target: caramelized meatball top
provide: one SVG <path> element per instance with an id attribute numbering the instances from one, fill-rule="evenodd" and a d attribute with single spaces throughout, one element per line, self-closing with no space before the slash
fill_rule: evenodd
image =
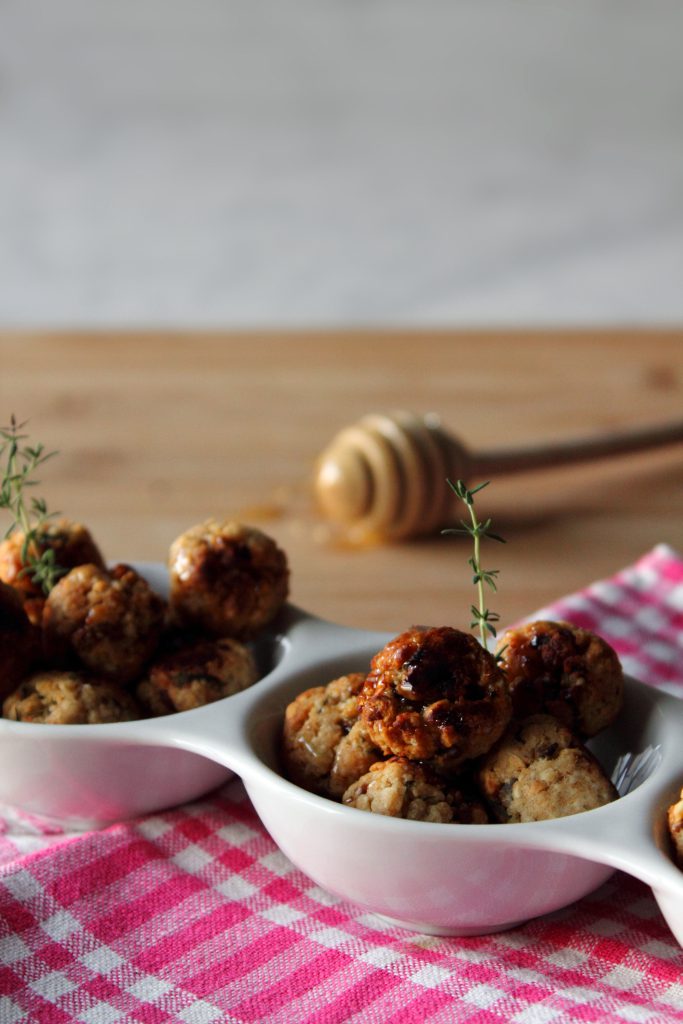
<path id="1" fill-rule="evenodd" d="M 385 753 L 416 760 L 433 759 L 443 769 L 453 769 L 462 762 L 486 752 L 502 734 L 511 716 L 511 705 L 505 681 L 492 655 L 471 635 L 450 627 L 414 628 L 401 634 L 391 641 L 374 657 L 360 697 L 361 713 L 372 739 Z"/>
<path id="2" fill-rule="evenodd" d="M 600 637 L 590 631 L 563 621 L 539 620 L 507 631 L 500 640 L 500 665 L 509 685 L 515 717 L 522 718 L 539 713 L 551 714 L 584 737 L 593 736 L 612 722 L 621 708 L 623 693 L 623 672 L 616 652 Z"/>

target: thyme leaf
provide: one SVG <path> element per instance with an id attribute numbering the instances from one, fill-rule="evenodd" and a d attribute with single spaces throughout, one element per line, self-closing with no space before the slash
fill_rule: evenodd
<path id="1" fill-rule="evenodd" d="M 497 636 L 495 624 L 499 621 L 500 616 L 486 607 L 485 596 L 485 586 L 497 592 L 496 578 L 499 574 L 499 569 L 484 569 L 481 564 L 481 540 L 485 537 L 505 544 L 503 537 L 491 531 L 492 520 L 489 518 L 482 522 L 478 519 L 474 507 L 474 496 L 489 484 L 489 480 L 469 489 L 462 480 L 452 481 L 447 478 L 447 483 L 458 499 L 466 505 L 470 516 L 469 522 L 460 519 L 460 527 L 444 529 L 443 534 L 469 535 L 473 541 L 473 554 L 467 561 L 473 573 L 472 582 L 477 588 L 478 604 L 471 605 L 472 620 L 469 628 L 479 630 L 482 645 L 486 648 L 488 636 Z"/>

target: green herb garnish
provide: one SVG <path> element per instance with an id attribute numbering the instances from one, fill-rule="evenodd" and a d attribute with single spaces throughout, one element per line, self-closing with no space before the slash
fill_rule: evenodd
<path id="1" fill-rule="evenodd" d="M 41 443 L 33 447 L 26 443 L 28 435 L 21 432 L 27 423 L 18 423 L 12 414 L 9 427 L 0 428 L 0 458 L 5 460 L 0 487 L 0 509 L 6 509 L 13 519 L 4 535 L 6 539 L 17 530 L 23 534 L 21 561 L 24 567 L 19 575 L 26 574 L 48 594 L 65 570 L 56 564 L 54 549 L 47 547 L 41 550 L 39 534 L 45 523 L 59 513 L 48 513 L 45 499 L 33 497 L 27 502 L 26 490 L 36 486 L 39 481 L 31 478 L 36 469 L 58 453 L 47 452 Z"/>
<path id="2" fill-rule="evenodd" d="M 467 535 L 473 538 L 473 553 L 468 562 L 473 571 L 473 582 L 478 588 L 478 606 L 472 604 L 471 611 L 473 618 L 469 628 L 479 628 L 482 646 L 487 647 L 487 633 L 494 637 L 498 634 L 494 625 L 499 620 L 500 616 L 486 607 L 484 586 L 486 585 L 496 592 L 496 578 L 499 573 L 499 569 L 482 569 L 480 555 L 481 538 L 486 537 L 504 544 L 505 539 L 491 531 L 491 518 L 483 522 L 478 521 L 474 508 L 474 495 L 488 486 L 489 480 L 469 490 L 461 479 L 454 483 L 447 478 L 448 485 L 458 498 L 468 507 L 471 522 L 460 521 L 461 527 L 445 529 L 441 533 Z"/>

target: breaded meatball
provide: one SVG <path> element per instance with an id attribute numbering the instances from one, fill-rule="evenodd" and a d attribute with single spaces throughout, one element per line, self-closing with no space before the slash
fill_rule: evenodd
<path id="1" fill-rule="evenodd" d="M 232 695 L 251 686 L 257 679 L 257 667 L 252 653 L 245 645 L 231 638 L 218 638 L 196 643 L 154 660 L 145 677 L 136 687 L 137 698 L 150 714 L 157 716 L 192 709 Z"/>
<path id="2" fill-rule="evenodd" d="M 410 629 L 392 640 L 374 657 L 360 697 L 361 716 L 366 725 L 371 740 L 387 755 L 403 756 L 413 760 L 430 760 L 443 772 L 454 771 L 465 761 L 479 756 L 489 750 L 504 731 L 511 717 L 511 704 L 505 681 L 493 658 L 473 636 L 450 627 Z"/>
<path id="3" fill-rule="evenodd" d="M 393 758 L 373 765 L 367 773 L 349 786 L 343 796 L 343 804 L 375 813 L 401 818 L 423 821 L 449 823 L 483 824 L 488 822 L 488 815 L 481 802 L 463 789 L 456 787 L 455 783 L 448 784 L 431 772 L 427 766 L 404 758 Z"/>
<path id="4" fill-rule="evenodd" d="M 382 753 L 371 743 L 364 725 L 358 718 L 358 694 L 366 677 L 361 673 L 353 673 L 334 680 L 325 686 L 314 687 L 298 695 L 286 709 L 283 733 L 282 756 L 287 777 L 301 787 L 324 796 L 339 799 L 350 784 L 366 772 L 373 763 L 381 759 Z"/>
<path id="5" fill-rule="evenodd" d="M 240 639 L 252 637 L 273 619 L 287 598 L 289 577 L 286 555 L 270 537 L 258 530 L 232 521 L 219 522 L 211 519 L 188 530 L 175 540 L 170 549 L 169 562 L 171 589 L 170 603 L 172 612 L 179 623 L 198 626 L 214 636 L 233 636 Z"/>
<path id="6" fill-rule="evenodd" d="M 511 725 L 507 733 L 484 759 L 479 772 L 479 780 L 482 791 L 495 817 L 502 822 L 527 822 L 563 817 L 601 806 L 617 798 L 617 792 L 597 761 L 570 730 L 549 715 L 537 715 Z"/>
<path id="7" fill-rule="evenodd" d="M 667 817 L 668 829 L 672 844 L 675 860 L 679 867 L 683 869 L 683 790 L 681 790 L 680 799 L 668 808 Z"/>
<path id="8" fill-rule="evenodd" d="M 499 641 L 500 665 L 509 687 L 516 719 L 540 713 L 549 713 L 584 738 L 593 736 L 610 724 L 621 710 L 623 696 L 623 672 L 617 655 L 606 641 L 587 630 L 564 622 L 538 621 L 507 631 Z"/>
<path id="9" fill-rule="evenodd" d="M 50 724 L 92 724 L 131 721 L 142 717 L 141 710 L 133 697 L 115 683 L 83 672 L 53 670 L 35 674 L 20 684 L 17 690 L 5 699 L 3 707 L 3 717 L 17 721 Z"/>
<path id="10" fill-rule="evenodd" d="M 24 610 L 20 596 L 10 585 L 0 582 L 0 700 L 10 693 L 28 673 L 36 661 L 40 650 L 38 632 L 31 624 Z"/>
<path id="11" fill-rule="evenodd" d="M 31 546 L 30 553 L 37 558 L 47 550 L 53 550 L 56 565 L 67 571 L 79 565 L 92 564 L 104 569 L 104 561 L 98 548 L 87 529 L 83 525 L 64 519 L 48 521 L 36 528 L 37 543 Z M 15 531 L 0 544 L 0 579 L 18 589 L 28 597 L 44 598 L 41 584 L 33 582 L 30 571 L 26 573 L 22 555 L 25 536 L 24 532 Z"/>
<path id="12" fill-rule="evenodd" d="M 59 665 L 67 664 L 75 658 L 84 668 L 122 684 L 129 683 L 138 677 L 155 651 L 164 621 L 165 604 L 140 575 L 128 566 L 120 564 L 108 572 L 94 565 L 77 566 L 59 580 L 47 598 L 43 616 L 44 645 L 48 659 Z"/>

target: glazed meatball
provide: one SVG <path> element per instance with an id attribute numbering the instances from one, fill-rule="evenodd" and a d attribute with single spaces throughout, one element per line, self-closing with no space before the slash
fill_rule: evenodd
<path id="1" fill-rule="evenodd" d="M 513 724 L 505 735 L 483 761 L 478 775 L 482 791 L 495 817 L 502 822 L 527 822 L 563 817 L 601 806 L 617 798 L 617 792 L 594 757 L 571 731 L 550 715 L 538 715 Z"/>
<path id="2" fill-rule="evenodd" d="M 46 522 L 37 528 L 37 544 L 32 546 L 31 554 L 38 557 L 48 550 L 53 550 L 56 565 L 67 571 L 79 565 L 92 564 L 104 569 L 104 562 L 100 552 L 89 532 L 83 525 L 64 519 Z M 0 579 L 16 588 L 28 597 L 43 598 L 43 592 L 40 584 L 33 581 L 30 572 L 26 572 L 22 554 L 25 537 L 23 532 L 15 531 L 0 544 Z"/>
<path id="3" fill-rule="evenodd" d="M 604 640 L 587 630 L 564 622 L 537 621 L 508 631 L 501 637 L 499 663 L 509 685 L 515 718 L 523 718 L 540 713 L 549 713 L 584 738 L 593 736 L 613 722 L 621 707 L 623 696 L 623 673 L 617 654 Z"/>
<path id="4" fill-rule="evenodd" d="M 17 690 L 5 699 L 3 707 L 4 717 L 15 721 L 50 724 L 93 724 L 129 721 L 141 718 L 141 710 L 133 697 L 115 683 L 83 672 L 54 670 L 35 674 L 20 684 Z"/>
<path id="5" fill-rule="evenodd" d="M 370 741 L 365 726 L 358 718 L 358 694 L 366 677 L 361 673 L 353 673 L 334 680 L 325 686 L 312 688 L 300 694 L 286 709 L 283 735 L 282 754 L 286 776 L 301 787 L 324 796 L 339 799 L 350 784 L 366 772 L 373 763 L 381 759 L 382 754 Z"/>
<path id="6" fill-rule="evenodd" d="M 252 637 L 273 619 L 287 598 L 289 577 L 286 555 L 271 538 L 259 530 L 230 521 L 209 520 L 184 533 L 174 541 L 170 549 L 171 609 L 178 623 L 196 626 L 215 636 L 231 636 L 241 639 Z"/>
<path id="7" fill-rule="evenodd" d="M 481 802 L 453 784 L 448 784 L 431 772 L 427 766 L 400 757 L 373 764 L 368 772 L 349 786 L 343 796 L 343 803 L 359 809 L 394 817 L 430 822 L 480 824 L 488 823 L 488 815 Z"/>
<path id="8" fill-rule="evenodd" d="M 19 595 L 11 586 L 0 582 L 0 700 L 10 693 L 27 674 L 33 666 L 39 653 L 39 635 L 28 619 Z"/>
<path id="9" fill-rule="evenodd" d="M 91 671 L 123 684 L 129 683 L 139 676 L 155 650 L 164 622 L 165 604 L 144 579 L 128 565 L 117 565 L 109 572 L 94 565 L 83 565 L 73 569 L 56 584 L 47 598 L 43 618 L 44 643 L 47 656 L 54 664 L 64 665 L 75 658 L 81 665 Z"/>
<path id="10" fill-rule="evenodd" d="M 392 640 L 374 657 L 360 697 L 361 714 L 371 740 L 387 755 L 403 756 L 413 760 L 430 760 L 441 771 L 451 772 L 465 761 L 487 752 L 503 733 L 511 717 L 511 704 L 505 681 L 493 658 L 473 636 L 449 627 L 409 630 Z"/>
<path id="11" fill-rule="evenodd" d="M 137 698 L 150 714 L 157 716 L 192 709 L 232 695 L 251 686 L 257 680 L 257 669 L 252 653 L 245 645 L 231 638 L 219 638 L 196 643 L 155 660 L 149 668 L 145 677 L 137 686 Z"/>
<path id="12" fill-rule="evenodd" d="M 668 808 L 667 817 L 668 830 L 672 843 L 675 861 L 683 870 L 683 790 L 681 790 L 680 799 Z"/>

